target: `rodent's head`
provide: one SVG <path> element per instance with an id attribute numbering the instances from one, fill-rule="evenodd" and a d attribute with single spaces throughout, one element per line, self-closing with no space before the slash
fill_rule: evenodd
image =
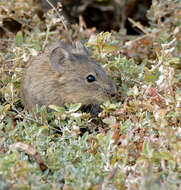
<path id="1" fill-rule="evenodd" d="M 60 45 L 51 52 L 50 59 L 50 63 L 51 67 L 57 74 L 57 80 L 60 86 L 60 91 L 63 96 L 65 103 L 76 103 L 80 102 L 84 105 L 96 104 L 100 104 L 104 101 L 108 100 L 110 97 L 115 96 L 117 90 L 115 85 L 107 75 L 103 68 L 94 60 L 90 57 L 86 48 L 77 40 L 72 46 L 64 42 L 60 42 Z"/>

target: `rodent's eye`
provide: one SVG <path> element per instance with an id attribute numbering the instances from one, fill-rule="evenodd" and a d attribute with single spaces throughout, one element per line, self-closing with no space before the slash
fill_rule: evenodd
<path id="1" fill-rule="evenodd" d="M 90 75 L 87 76 L 87 81 L 90 83 L 96 81 L 95 77 L 94 76 L 90 74 Z"/>

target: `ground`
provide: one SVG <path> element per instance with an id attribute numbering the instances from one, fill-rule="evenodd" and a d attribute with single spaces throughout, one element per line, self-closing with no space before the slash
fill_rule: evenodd
<path id="1" fill-rule="evenodd" d="M 2 0 L 0 4 L 0 21 L 1 25 L 0 36 L 0 88 L 0 189 L 64 189 L 68 190 L 77 189 L 83 189 L 96 190 L 100 189 L 111 190 L 123 189 L 136 190 L 167 190 L 181 190 L 181 71 L 180 55 L 181 51 L 181 18 L 180 1 L 175 0 L 171 1 L 167 0 L 162 1 L 154 0 L 147 14 L 149 24 L 145 26 L 131 19 L 132 24 L 142 32 L 136 36 L 127 35 L 127 31 L 123 28 L 118 31 L 102 32 L 96 32 L 96 28 L 86 28 L 84 21 L 80 19 L 79 24 L 75 24 L 66 29 L 66 21 L 54 11 L 47 12 L 42 20 L 36 12 L 37 7 L 33 4 L 32 0 L 12 0 L 8 1 Z M 103 111 L 94 119 L 79 110 L 80 104 L 68 105 L 64 108 L 52 106 L 54 111 L 48 112 L 45 106 L 34 110 L 34 115 L 25 111 L 20 98 L 20 82 L 24 68 L 32 57 L 37 55 L 55 38 L 59 39 L 66 38 L 74 40 L 78 39 L 84 42 L 91 54 L 106 70 L 118 86 L 118 93 L 115 100 L 111 102 L 106 102 L 102 105 Z"/>

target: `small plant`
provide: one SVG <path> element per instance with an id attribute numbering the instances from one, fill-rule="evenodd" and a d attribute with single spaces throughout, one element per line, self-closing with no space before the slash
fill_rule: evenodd
<path id="1" fill-rule="evenodd" d="M 82 27 L 82 23 L 73 26 L 67 30 L 63 25 L 61 19 L 57 16 L 55 11 L 48 12 L 43 20 L 37 15 L 37 4 L 30 0 L 14 0 L 6 1 L 0 1 L 0 20 L 3 29 L 7 20 L 16 23 L 18 30 L 2 32 L 0 43 L 0 57 L 1 61 L 0 72 L 0 189 L 71 189 L 89 190 L 108 189 L 115 190 L 120 189 L 157 190 L 181 190 L 180 170 L 181 146 L 180 140 L 181 130 L 181 83 L 180 64 L 181 22 L 180 1 L 154 0 L 148 12 L 149 26 L 143 26 L 139 23 L 133 22 L 143 34 L 139 36 L 127 36 L 125 28 L 119 31 L 103 32 L 95 34 L 95 30 Z M 62 107 L 54 105 L 36 107 L 32 114 L 25 111 L 20 98 L 20 82 L 24 67 L 28 64 L 29 60 L 43 51 L 46 45 L 55 38 L 82 39 L 91 52 L 93 57 L 105 68 L 118 87 L 118 93 L 114 100 L 106 102 L 101 106 L 102 110 L 96 118 L 92 118 L 89 114 L 81 112 L 79 103 Z"/>

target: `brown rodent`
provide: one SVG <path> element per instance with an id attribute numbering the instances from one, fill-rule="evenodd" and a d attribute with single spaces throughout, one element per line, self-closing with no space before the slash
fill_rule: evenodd
<path id="1" fill-rule="evenodd" d="M 36 104 L 41 105 L 52 105 L 62 106 L 66 103 L 81 103 L 85 109 L 92 105 L 91 109 L 89 108 L 92 115 L 97 114 L 99 105 L 110 98 L 116 94 L 116 86 L 110 79 L 107 75 L 103 68 L 90 57 L 86 48 L 78 41 L 77 41 L 71 45 L 63 41 L 59 41 L 47 47 L 43 53 L 34 58 L 28 65 L 24 72 L 21 83 L 21 95 L 24 105 L 27 110 L 32 111 L 32 109 Z"/>

